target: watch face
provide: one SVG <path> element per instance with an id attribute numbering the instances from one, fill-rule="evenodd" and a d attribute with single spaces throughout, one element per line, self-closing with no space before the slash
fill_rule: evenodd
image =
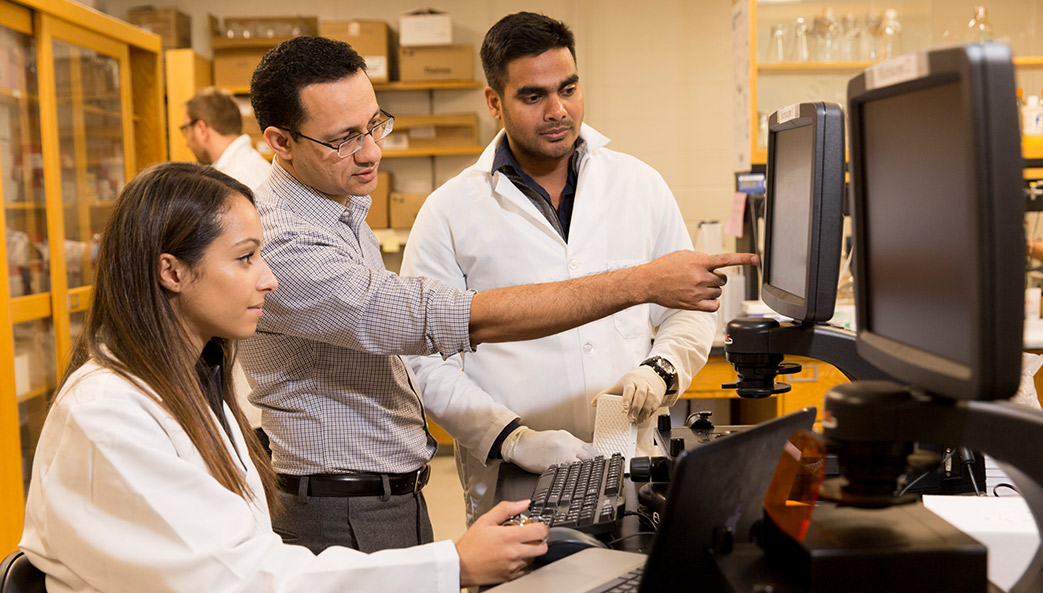
<path id="1" fill-rule="evenodd" d="M 672 374 L 676 373 L 674 366 L 669 361 L 662 357 L 658 357 L 657 362 L 668 372 Z"/>

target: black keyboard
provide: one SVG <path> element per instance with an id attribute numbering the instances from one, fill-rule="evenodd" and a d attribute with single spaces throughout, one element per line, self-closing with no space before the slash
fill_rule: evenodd
<path id="1" fill-rule="evenodd" d="M 552 527 L 558 526 L 574 528 L 592 534 L 608 533 L 614 529 L 624 502 L 622 491 L 624 467 L 623 456 L 617 453 L 607 459 L 601 455 L 589 460 L 552 466 L 542 473 L 534 489 L 527 516 L 538 519 Z"/>

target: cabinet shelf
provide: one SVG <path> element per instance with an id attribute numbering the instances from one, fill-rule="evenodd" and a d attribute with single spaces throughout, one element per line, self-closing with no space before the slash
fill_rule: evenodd
<path id="1" fill-rule="evenodd" d="M 414 157 L 448 156 L 463 155 L 473 155 L 480 154 L 485 148 L 481 146 L 465 146 L 461 147 L 452 147 L 396 150 L 383 150 L 383 158 Z"/>
<path id="2" fill-rule="evenodd" d="M 814 62 L 758 64 L 757 68 L 759 73 L 783 73 L 804 74 L 820 72 L 835 72 L 856 71 L 864 69 L 879 62 L 870 61 L 865 62 Z"/>
<path id="3" fill-rule="evenodd" d="M 480 82 L 475 80 L 461 80 L 457 81 L 415 82 L 410 82 L 396 81 L 384 83 L 374 83 L 374 90 L 379 92 L 382 91 L 401 91 L 434 90 L 469 89 L 480 88 L 484 85 Z"/>
<path id="4" fill-rule="evenodd" d="M 391 91 L 407 91 L 469 89 L 481 88 L 484 84 L 475 80 L 462 80 L 458 81 L 405 82 L 401 81 L 397 81 L 382 83 L 373 83 L 374 90 L 378 92 Z M 248 86 L 228 86 L 223 88 L 232 94 L 241 95 L 249 95 L 250 90 Z"/>
<path id="5" fill-rule="evenodd" d="M 44 210 L 46 207 L 46 203 L 41 202 L 12 201 L 14 202 L 6 202 L 3 207 L 8 210 Z"/>
<path id="6" fill-rule="evenodd" d="M 5 100 L 13 100 L 17 101 L 26 100 L 33 102 L 38 100 L 37 96 L 17 89 L 0 88 L 0 99 Z"/>
<path id="7" fill-rule="evenodd" d="M 53 391 L 55 387 L 46 385 L 44 386 L 35 388 L 21 394 L 17 395 L 17 400 L 19 403 L 30 400 L 34 398 L 44 396 Z"/>

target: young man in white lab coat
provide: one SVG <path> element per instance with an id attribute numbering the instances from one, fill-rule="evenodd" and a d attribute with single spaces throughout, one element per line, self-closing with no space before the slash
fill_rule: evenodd
<path id="1" fill-rule="evenodd" d="M 419 213 L 406 246 L 402 274 L 432 277 L 458 288 L 477 290 L 574 278 L 650 261 L 658 256 L 693 246 L 675 200 L 660 174 L 639 160 L 606 148 L 609 139 L 582 123 L 584 102 L 576 66 L 574 37 L 566 25 L 545 16 L 522 12 L 502 18 L 487 34 L 480 53 L 489 85 L 485 91 L 488 109 L 504 127 L 474 164 L 432 193 Z M 706 361 L 716 328 L 715 314 L 642 305 L 540 340 L 486 345 L 479 351 L 450 358 L 414 356 L 409 359 L 419 380 L 428 413 L 455 437 L 458 468 L 466 493 L 469 521 L 492 507 L 499 460 L 508 460 L 535 474 L 554 464 L 593 456 L 594 397 L 603 392 L 622 394 L 632 422 L 645 422 L 659 407 L 671 405 Z"/>

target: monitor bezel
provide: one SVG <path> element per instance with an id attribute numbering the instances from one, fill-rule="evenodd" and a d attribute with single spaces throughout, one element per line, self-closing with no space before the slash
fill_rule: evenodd
<path id="1" fill-rule="evenodd" d="M 870 68 L 849 81 L 848 98 L 853 233 L 855 240 L 854 275 L 858 334 L 856 344 L 859 355 L 879 369 L 923 392 L 961 400 L 1010 398 L 1018 387 L 1021 364 L 1025 244 L 1023 224 L 1024 202 L 1020 191 L 1022 158 L 1014 88 L 1014 73 L 1009 49 L 999 44 L 976 44 L 907 55 Z M 865 220 L 866 199 L 864 182 L 863 108 L 869 102 L 955 81 L 964 106 L 940 105 L 954 115 L 953 125 L 971 126 L 976 190 L 966 207 L 973 208 L 971 219 L 975 222 L 966 239 L 979 245 L 976 261 L 960 261 L 975 278 L 974 310 L 964 319 L 951 320 L 964 325 L 971 334 L 972 355 L 969 365 L 874 332 L 868 278 Z M 923 259 L 926 265 L 947 253 L 933 253 Z"/>
<path id="2" fill-rule="evenodd" d="M 789 106 L 772 114 L 769 120 L 768 146 L 766 173 L 765 225 L 762 271 L 762 300 L 773 310 L 798 322 L 816 323 L 830 320 L 834 314 L 839 272 L 843 224 L 844 176 L 844 115 L 840 104 L 824 102 L 809 102 Z M 802 127 L 812 127 L 813 144 L 811 148 L 813 168 L 811 178 L 807 262 L 804 277 L 804 297 L 794 294 L 774 283 L 771 245 L 777 233 L 774 227 L 776 148 L 778 134 Z"/>

